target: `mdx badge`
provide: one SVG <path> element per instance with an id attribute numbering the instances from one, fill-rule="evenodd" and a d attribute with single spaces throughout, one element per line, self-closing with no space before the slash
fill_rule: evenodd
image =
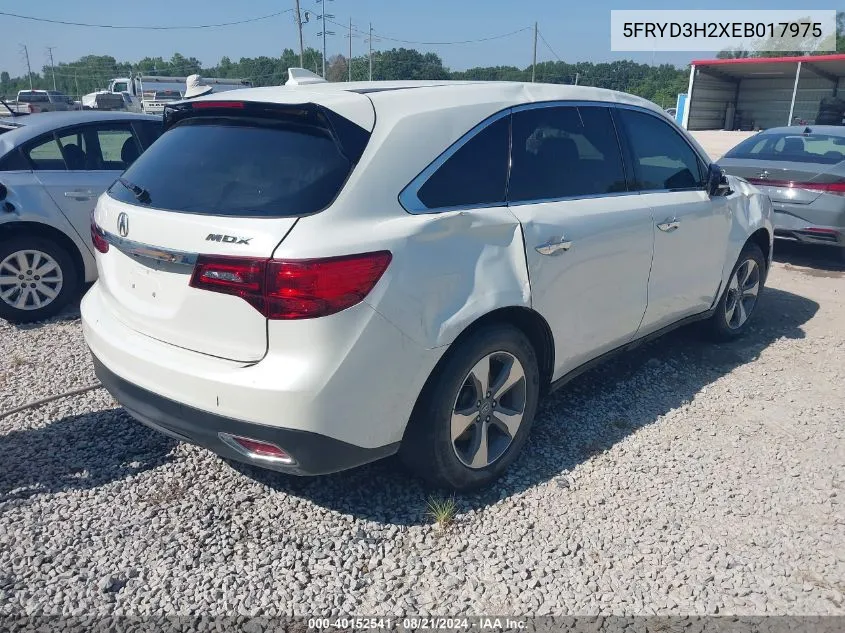
<path id="1" fill-rule="evenodd" d="M 216 234 L 208 234 L 205 241 L 211 241 L 227 243 L 248 245 L 252 238 L 244 238 L 235 236 Z"/>

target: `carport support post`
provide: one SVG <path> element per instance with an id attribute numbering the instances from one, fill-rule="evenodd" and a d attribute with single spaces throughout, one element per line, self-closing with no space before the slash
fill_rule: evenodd
<path id="1" fill-rule="evenodd" d="M 691 64 L 690 71 L 690 75 L 687 93 L 687 98 L 684 106 L 684 110 L 682 118 L 682 126 L 684 129 L 688 129 L 693 94 L 694 82 L 696 71 L 696 66 Z"/>
<path id="2" fill-rule="evenodd" d="M 797 93 L 800 77 L 802 62 L 798 62 L 797 67 L 794 85 L 792 95 L 787 125 L 792 125 L 793 116 L 795 104 Z"/>

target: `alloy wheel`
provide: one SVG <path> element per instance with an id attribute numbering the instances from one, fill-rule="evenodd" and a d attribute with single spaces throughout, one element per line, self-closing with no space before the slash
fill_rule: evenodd
<path id="1" fill-rule="evenodd" d="M 0 264 L 0 298 L 8 305 L 18 310 L 30 311 L 43 308 L 52 303 L 60 294 L 63 284 L 63 277 L 61 267 L 51 255 L 39 250 L 22 250 L 10 253 Z"/>
<path id="2" fill-rule="evenodd" d="M 451 418 L 451 438 L 454 451 L 461 463 L 472 469 L 485 468 L 501 458 L 513 441 L 524 419 L 527 395 L 525 370 L 519 360 L 508 352 L 500 351 L 488 354 L 479 360 L 465 378 L 458 392 Z"/>
<path id="3" fill-rule="evenodd" d="M 736 270 L 729 283 L 725 305 L 725 317 L 727 325 L 732 329 L 739 329 L 748 319 L 756 304 L 760 288 L 761 276 L 759 267 L 755 259 L 746 259 Z"/>

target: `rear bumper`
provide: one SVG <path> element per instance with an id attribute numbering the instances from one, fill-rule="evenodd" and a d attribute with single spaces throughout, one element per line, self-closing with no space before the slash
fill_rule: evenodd
<path id="1" fill-rule="evenodd" d="M 371 449 L 364 448 L 316 433 L 292 429 L 265 426 L 217 415 L 184 405 L 141 388 L 121 378 L 104 366 L 95 356 L 93 360 L 96 374 L 102 384 L 133 418 L 147 426 L 177 439 L 202 446 L 224 457 L 270 469 L 298 475 L 320 475 L 348 469 L 391 455 L 398 450 L 398 443 Z M 245 437 L 275 444 L 293 456 L 295 463 L 291 465 L 275 464 L 258 459 L 253 459 L 235 450 L 221 439 L 220 433 Z"/>
<path id="2" fill-rule="evenodd" d="M 840 209 L 826 209 L 817 207 L 818 200 L 811 205 L 792 205 L 779 202 L 773 204 L 774 208 L 773 221 L 775 237 L 810 244 L 825 244 L 835 246 L 845 247 L 845 213 Z M 844 204 L 836 200 L 837 204 Z"/>

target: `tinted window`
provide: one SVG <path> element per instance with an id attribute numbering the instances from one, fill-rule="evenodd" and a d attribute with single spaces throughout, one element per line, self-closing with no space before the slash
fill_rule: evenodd
<path id="1" fill-rule="evenodd" d="M 60 146 L 52 135 L 37 141 L 25 152 L 34 169 L 39 170 L 65 170 L 65 165 Z"/>
<path id="2" fill-rule="evenodd" d="M 161 122 L 147 121 L 137 121 L 132 124 L 141 142 L 142 147 L 147 148 L 161 135 L 163 126 Z"/>
<path id="3" fill-rule="evenodd" d="M 633 155 L 637 190 L 687 189 L 702 188 L 704 184 L 703 168 L 697 154 L 681 135 L 668 123 L 652 115 L 627 109 L 619 109 L 618 114 L 625 127 Z"/>
<path id="4" fill-rule="evenodd" d="M 4 156 L 0 161 L 0 171 L 29 171 L 31 168 L 28 162 L 19 149 L 15 149 Z"/>
<path id="5" fill-rule="evenodd" d="M 117 181 L 108 192 L 115 198 L 133 204 L 143 203 L 161 209 L 208 215 L 284 217 L 313 213 L 326 207 L 340 191 L 351 169 L 351 164 L 341 153 L 326 129 L 297 124 L 253 119 L 202 119 L 187 119 L 165 132 L 124 174 L 123 179 L 145 194 L 138 197 Z"/>
<path id="6" fill-rule="evenodd" d="M 531 109 L 517 112 L 513 115 L 512 165 L 508 196 L 509 201 L 514 202 L 611 193 L 626 190 L 622 159 L 613 123 L 607 108 L 566 106 Z"/>
<path id="7" fill-rule="evenodd" d="M 418 191 L 419 200 L 429 209 L 458 206 L 504 203 L 506 190 L 508 164 L 509 118 L 505 117 L 486 127 L 457 150 L 426 182 Z"/>
<path id="8" fill-rule="evenodd" d="M 91 130 L 96 135 L 101 155 L 101 159 L 96 166 L 97 169 L 108 170 L 118 170 L 122 171 L 131 165 L 141 153 L 140 149 L 129 124 L 118 124 L 111 126 L 104 126 Z"/>
<path id="9" fill-rule="evenodd" d="M 726 158 L 751 159 L 803 162 L 826 164 L 834 164 L 845 160 L 845 136 L 828 135 L 824 134 L 768 133 L 749 138 L 738 145 L 726 154 Z"/>
<path id="10" fill-rule="evenodd" d="M 49 96 L 45 93 L 31 93 L 21 93 L 18 98 L 18 102 L 35 103 L 49 103 Z"/>

